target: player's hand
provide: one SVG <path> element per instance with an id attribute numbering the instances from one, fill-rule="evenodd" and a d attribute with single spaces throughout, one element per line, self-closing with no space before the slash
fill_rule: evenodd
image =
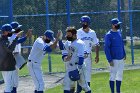
<path id="1" fill-rule="evenodd" d="M 26 37 L 31 37 L 32 35 L 32 29 L 28 29 L 27 34 L 26 32 Z"/>
<path id="2" fill-rule="evenodd" d="M 70 61 L 72 56 L 69 56 L 69 55 L 65 57 L 64 60 L 65 62 Z"/>
<path id="3" fill-rule="evenodd" d="M 63 34 L 61 30 L 58 30 L 57 37 L 58 40 L 62 40 Z"/>
<path id="4" fill-rule="evenodd" d="M 95 63 L 98 63 L 99 61 L 99 57 L 97 55 L 95 58 Z"/>
<path id="5" fill-rule="evenodd" d="M 126 60 L 126 56 L 122 59 Z"/>
<path id="6" fill-rule="evenodd" d="M 16 36 L 16 37 L 20 37 L 24 31 L 21 31 L 17 33 Z"/>
<path id="7" fill-rule="evenodd" d="M 87 58 L 89 54 L 85 51 L 84 52 L 84 58 Z"/>
<path id="8" fill-rule="evenodd" d="M 109 66 L 114 66 L 114 65 L 113 61 L 109 63 L 111 65 Z"/>

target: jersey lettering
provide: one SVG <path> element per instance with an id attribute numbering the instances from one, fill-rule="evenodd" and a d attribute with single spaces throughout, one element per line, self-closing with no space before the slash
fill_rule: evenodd
<path id="1" fill-rule="evenodd" d="M 82 37 L 81 40 L 84 40 L 82 41 L 87 40 L 93 41 L 93 38 L 89 37 Z"/>

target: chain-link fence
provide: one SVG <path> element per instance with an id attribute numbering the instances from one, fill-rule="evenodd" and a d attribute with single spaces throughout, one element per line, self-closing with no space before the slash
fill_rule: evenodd
<path id="1" fill-rule="evenodd" d="M 29 27 L 33 29 L 33 36 L 24 43 L 23 46 L 32 46 L 33 43 L 36 38 L 44 33 L 46 29 L 50 29 L 54 31 L 56 36 L 57 30 L 61 29 L 63 32 L 65 36 L 65 31 L 66 27 L 70 25 L 75 26 L 78 30 L 81 26 L 80 21 L 81 16 L 86 15 L 90 16 L 91 20 L 90 28 L 95 30 L 100 41 L 102 42 L 105 34 L 111 27 L 110 20 L 113 18 L 117 17 L 123 22 L 122 27 L 122 31 L 123 37 L 125 41 L 127 53 L 129 59 L 129 63 L 130 65 L 133 60 L 135 64 L 139 64 L 139 58 L 138 58 L 140 50 L 140 23 L 139 25 L 140 19 L 139 20 L 140 12 L 140 2 L 137 0 L 0 0 L 0 26 L 6 23 L 10 23 L 12 21 L 17 21 L 24 26 L 21 28 L 25 30 L 25 33 Z M 64 67 L 57 65 L 56 66 L 56 57 L 53 56 L 51 59 L 55 62 L 52 62 L 52 68 L 56 69 L 51 71 L 53 72 L 59 72 L 64 71 Z M 23 55 L 28 58 L 28 53 L 30 52 L 30 48 L 23 48 Z M 101 54 L 103 51 L 103 43 L 101 43 Z M 61 59 L 61 57 L 59 54 L 59 58 Z M 133 54 L 134 56 L 134 61 L 133 58 Z M 59 52 L 54 52 L 57 53 Z M 47 66 L 49 65 L 48 63 Z"/>

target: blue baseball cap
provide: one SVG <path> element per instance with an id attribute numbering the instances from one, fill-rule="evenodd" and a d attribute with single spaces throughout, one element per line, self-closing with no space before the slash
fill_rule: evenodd
<path id="1" fill-rule="evenodd" d="M 111 24 L 116 25 L 118 25 L 122 23 L 123 22 L 120 22 L 118 18 L 114 18 L 111 20 Z"/>
<path id="2" fill-rule="evenodd" d="M 17 22 L 11 22 L 10 25 L 11 25 L 13 29 L 19 28 L 23 25 L 21 25 Z"/>
<path id="3" fill-rule="evenodd" d="M 1 31 L 6 31 L 11 32 L 12 30 L 12 26 L 9 24 L 5 24 L 1 27 Z"/>
<path id="4" fill-rule="evenodd" d="M 87 22 L 89 25 L 91 21 L 89 16 L 85 15 L 86 16 L 82 16 L 80 22 L 82 23 L 83 22 Z"/>
<path id="5" fill-rule="evenodd" d="M 49 39 L 53 41 L 54 39 L 54 32 L 51 30 L 46 30 L 44 34 L 45 36 L 49 38 Z"/>

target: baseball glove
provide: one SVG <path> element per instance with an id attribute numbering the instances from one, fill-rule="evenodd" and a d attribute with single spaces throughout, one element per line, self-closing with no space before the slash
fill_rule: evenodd
<path id="1" fill-rule="evenodd" d="M 80 79 L 80 75 L 78 69 L 74 70 L 69 72 L 69 77 L 72 81 L 76 81 Z"/>

